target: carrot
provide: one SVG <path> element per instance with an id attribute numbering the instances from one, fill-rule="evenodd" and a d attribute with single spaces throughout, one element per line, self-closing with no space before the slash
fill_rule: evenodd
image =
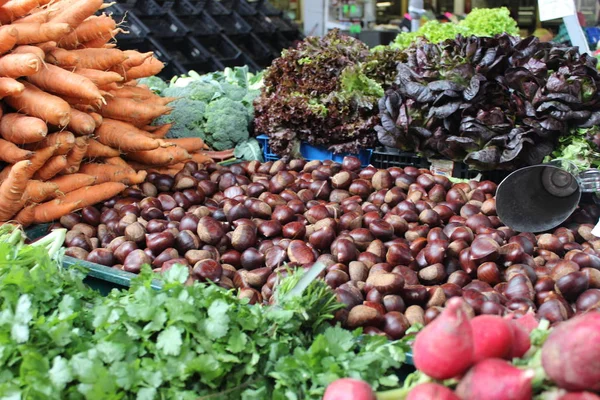
<path id="1" fill-rule="evenodd" d="M 95 14 L 99 10 L 103 3 L 103 0 L 80 0 L 70 5 L 55 16 L 51 18 L 51 21 L 55 23 L 67 23 L 70 27 L 74 29 L 80 25 L 89 17 Z"/>
<path id="2" fill-rule="evenodd" d="M 144 61 L 144 63 L 139 66 L 131 68 L 126 71 L 125 78 L 127 80 L 135 79 L 157 75 L 164 67 L 164 64 L 159 60 L 153 57 L 150 57 Z"/>
<path id="3" fill-rule="evenodd" d="M 175 146 L 171 146 L 171 147 L 155 149 L 155 150 L 127 153 L 126 158 L 149 165 L 163 166 L 166 165 L 175 164 L 185 160 L 189 160 L 191 157 L 189 153 L 181 147 Z"/>
<path id="4" fill-rule="evenodd" d="M 107 164 L 87 163 L 81 165 L 80 172 L 96 177 L 96 182 L 100 183 L 107 182 L 119 182 L 131 185 L 132 184 L 138 184 L 143 182 L 146 175 L 145 171 L 140 171 L 137 173 L 131 168 Z"/>
<path id="5" fill-rule="evenodd" d="M 25 88 L 23 84 L 14 79 L 10 78 L 6 78 L 0 77 L 0 97 L 4 98 L 2 97 L 17 95 L 23 92 Z"/>
<path id="6" fill-rule="evenodd" d="M 143 102 L 139 102 L 132 99 L 120 98 L 108 98 L 105 105 L 103 105 L 99 112 L 103 117 L 121 120 L 124 121 L 140 123 L 144 122 L 149 123 L 160 116 L 170 112 L 171 108 L 164 106 L 157 106 Z"/>
<path id="7" fill-rule="evenodd" d="M 33 75 L 40 71 L 40 68 L 43 62 L 37 55 L 30 53 L 24 54 L 8 54 L 0 57 L 0 75 L 2 76 L 14 78 Z"/>
<path id="8" fill-rule="evenodd" d="M 72 108 L 71 111 L 71 118 L 69 123 L 67 127 L 76 135 L 92 135 L 96 127 L 96 123 L 93 117 L 86 113 Z"/>
<path id="9" fill-rule="evenodd" d="M 99 87 L 116 82 L 119 82 L 123 80 L 123 77 L 119 74 L 115 72 L 95 70 L 96 69 L 75 68 L 74 72 L 90 80 Z"/>
<path id="10" fill-rule="evenodd" d="M 101 15 L 99 16 L 91 16 L 75 28 L 74 31 L 62 38 L 58 42 L 58 46 L 63 48 L 72 49 L 76 49 L 80 44 L 102 38 L 107 32 L 110 39 L 112 36 L 112 32 L 117 26 L 113 18 L 107 15 Z"/>
<path id="11" fill-rule="evenodd" d="M 65 194 L 86 186 L 90 186 L 96 183 L 96 178 L 90 175 L 85 174 L 81 173 L 76 173 L 72 174 L 64 175 L 53 178 L 48 182 L 53 184 L 57 186 L 56 192 L 53 197 L 55 197 L 60 194 Z"/>
<path id="12" fill-rule="evenodd" d="M 107 164 L 118 166 L 125 168 L 132 168 L 132 167 L 129 163 L 119 156 L 120 157 L 115 157 L 105 158 L 104 162 Z"/>
<path id="13" fill-rule="evenodd" d="M 59 219 L 63 216 L 72 212 L 82 207 L 83 200 L 79 199 L 74 201 L 68 202 L 63 201 L 60 199 L 55 199 L 38 205 L 33 208 L 34 217 L 32 223 L 38 224 L 50 222 Z"/>
<path id="14" fill-rule="evenodd" d="M 77 65 L 80 60 L 78 56 L 72 52 L 68 50 L 62 49 L 55 46 L 45 46 L 44 49 L 46 54 L 45 61 L 63 67 L 73 67 Z"/>
<path id="15" fill-rule="evenodd" d="M 181 138 L 177 139 L 168 139 L 168 142 L 176 145 L 190 152 L 196 152 L 205 149 L 206 146 L 204 142 L 201 138 Z"/>
<path id="16" fill-rule="evenodd" d="M 33 23 L 11 24 L 12 27 L 17 30 L 18 34 L 16 44 L 25 45 L 50 41 L 56 40 L 69 33 L 72 27 L 65 23 L 54 23 L 50 22 L 48 23 Z"/>
<path id="17" fill-rule="evenodd" d="M 19 224 L 24 227 L 27 227 L 33 223 L 35 218 L 35 207 L 37 206 L 32 204 L 25 207 L 14 217 L 14 220 Z"/>
<path id="18" fill-rule="evenodd" d="M 0 221 L 7 221 L 17 213 L 22 207 L 22 198 L 29 181 L 28 170 L 32 163 L 28 160 L 17 162 L 13 167 L 12 167 L 6 179 L 0 187 Z"/>
<path id="19" fill-rule="evenodd" d="M 149 138 L 145 136 L 144 132 L 140 130 L 128 123 L 106 118 L 105 118 L 101 126 L 96 130 L 96 134 L 100 143 L 127 152 L 152 150 L 159 147 L 160 143 L 154 139 Z"/>
<path id="20" fill-rule="evenodd" d="M 91 139 L 88 144 L 86 154 L 86 158 L 91 159 L 97 158 L 114 157 L 119 157 L 120 155 L 119 150 L 114 149 L 99 142 L 93 139 Z"/>
<path id="21" fill-rule="evenodd" d="M 58 189 L 58 185 L 54 183 L 50 182 L 46 182 L 38 180 L 29 180 L 24 194 L 24 198 L 28 201 L 37 203 L 46 201 L 52 197 Z"/>
<path id="22" fill-rule="evenodd" d="M 17 29 L 15 29 L 13 25 L 0 26 L 0 54 L 4 54 L 11 50 L 17 43 L 18 37 L 18 33 Z"/>
<path id="23" fill-rule="evenodd" d="M 58 94 L 67 96 L 93 100 L 102 99 L 102 96 L 94 83 L 88 79 L 82 76 L 53 65 L 47 64 L 41 70 L 27 78 L 29 82 L 44 90 Z"/>
<path id="24" fill-rule="evenodd" d="M 41 149 L 47 147 L 55 147 L 55 155 L 66 155 L 75 145 L 75 136 L 71 132 L 65 131 L 61 131 L 50 134 L 43 140 L 37 143 L 26 145 L 24 147 L 31 150 Z"/>
<path id="25" fill-rule="evenodd" d="M 36 117 L 56 126 L 67 126 L 70 120 L 70 108 L 69 104 L 60 98 L 44 92 L 37 88 L 37 87 L 26 82 L 21 82 L 25 87 L 22 93 L 12 96 L 8 96 L 4 99 L 11 107 L 28 115 Z"/>
<path id="26" fill-rule="evenodd" d="M 102 99 L 94 99 L 96 100 L 89 99 L 85 99 L 67 96 L 62 95 L 61 98 L 70 105 L 74 108 L 76 108 L 81 111 L 86 112 L 92 112 L 101 107 L 102 103 Z"/>
<path id="27" fill-rule="evenodd" d="M 15 20 L 27 14 L 34 9 L 39 6 L 38 0 L 10 0 L 5 4 L 0 7 L 0 23 L 5 24 L 9 24 Z"/>
<path id="28" fill-rule="evenodd" d="M 83 68 L 103 70 L 107 70 L 116 65 L 124 61 L 126 57 L 121 50 L 114 49 L 85 48 L 87 49 L 70 50 L 72 54 L 80 59 L 76 67 Z M 58 62 L 57 65 L 61 65 Z"/>
<path id="29" fill-rule="evenodd" d="M 140 52 L 133 50 L 125 50 L 124 52 L 127 57 L 126 61 L 123 61 L 122 65 L 125 70 L 142 65 L 148 58 L 153 56 L 153 52 L 140 53 Z"/>
<path id="30" fill-rule="evenodd" d="M 109 90 L 110 93 L 117 97 L 125 98 L 129 98 L 139 100 L 144 100 L 156 97 L 163 98 L 156 95 L 150 90 L 146 88 L 138 87 L 126 86 L 121 87 Z"/>
<path id="31" fill-rule="evenodd" d="M 100 114 L 93 112 L 89 112 L 91 113 L 88 113 L 94 120 L 97 128 L 102 124 L 103 120 L 102 116 Z"/>
<path id="32" fill-rule="evenodd" d="M 10 113 L 3 116 L 0 120 L 0 135 L 5 139 L 16 144 L 27 144 L 39 142 L 45 139 L 48 132 L 48 128 L 45 122 L 38 118 L 16 113 Z"/>
<path id="33" fill-rule="evenodd" d="M 76 139 L 74 148 L 67 154 L 67 165 L 64 171 L 67 174 L 72 174 L 78 172 L 81 163 L 86 154 L 89 139 L 86 137 L 78 137 Z"/>
<path id="34" fill-rule="evenodd" d="M 156 129 L 147 133 L 148 136 L 157 139 L 164 138 L 169 131 L 173 124 L 169 123 L 170 124 L 166 124 L 155 127 Z"/>
<path id="35" fill-rule="evenodd" d="M 33 54 L 37 56 L 42 60 L 46 59 L 45 58 L 45 52 L 41 48 L 37 46 L 27 45 L 20 45 L 22 46 L 18 46 L 11 51 L 11 54 Z"/>
<path id="36" fill-rule="evenodd" d="M 147 165 L 134 162 L 130 162 L 130 163 L 134 169 L 140 172 L 144 171 L 148 173 L 152 172 L 156 172 L 162 174 L 173 176 L 180 172 L 183 167 L 184 163 L 180 163 L 175 165 L 165 166 L 164 167 Z"/>
<path id="37" fill-rule="evenodd" d="M 215 161 L 210 157 L 202 153 L 192 153 L 192 161 L 194 161 L 198 163 L 199 164 L 211 163 Z"/>
<path id="38" fill-rule="evenodd" d="M 53 156 L 56 150 L 57 146 L 51 146 L 49 147 L 43 148 L 37 151 L 35 151 L 34 155 L 30 158 L 31 164 L 29 171 L 29 176 L 31 177 Z M 2 179 L 1 175 L 4 171 L 0 174 L 0 180 Z"/>
<path id="39" fill-rule="evenodd" d="M 126 188 L 126 184 L 115 182 L 107 182 L 81 188 L 68 193 L 63 197 L 58 199 L 59 201 L 69 203 L 74 202 L 80 199 L 81 201 L 80 207 L 90 206 L 109 199 L 119 194 Z"/>
<path id="40" fill-rule="evenodd" d="M 56 155 L 49 159 L 44 166 L 35 173 L 33 177 L 44 181 L 48 180 L 55 176 L 67 167 L 67 160 L 66 156 L 62 155 Z"/>
<path id="41" fill-rule="evenodd" d="M 30 159 L 34 154 L 34 152 L 20 148 L 13 143 L 0 138 L 0 160 L 10 164 L 13 164 L 19 161 Z"/>
<path id="42" fill-rule="evenodd" d="M 234 149 L 227 149 L 229 150 L 215 151 L 206 151 L 198 152 L 203 155 L 207 156 L 215 160 L 224 160 L 229 159 L 234 157 Z"/>

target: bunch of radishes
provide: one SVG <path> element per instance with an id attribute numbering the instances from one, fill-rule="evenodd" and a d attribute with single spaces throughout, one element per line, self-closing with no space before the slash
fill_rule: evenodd
<path id="1" fill-rule="evenodd" d="M 399 395 L 396 399 L 419 400 L 528 400 L 533 398 L 532 380 L 535 374 L 534 370 L 518 368 L 508 361 L 523 357 L 531 347 L 530 334 L 539 324 L 531 313 L 517 319 L 492 315 L 481 315 L 470 319 L 466 311 L 464 300 L 457 298 L 451 298 L 440 316 L 417 334 L 413 347 L 414 362 L 417 369 L 439 383 L 428 382 L 417 385 L 406 394 Z M 593 392 L 600 393 L 600 312 L 593 311 L 574 318 L 555 327 L 541 348 L 541 357 L 543 369 L 549 380 L 561 390 L 542 398 L 556 400 L 600 400 Z M 377 398 L 363 381 L 345 380 L 334 382 L 327 390 L 324 400 L 371 400 Z M 442 384 L 459 381 L 454 391 Z"/>

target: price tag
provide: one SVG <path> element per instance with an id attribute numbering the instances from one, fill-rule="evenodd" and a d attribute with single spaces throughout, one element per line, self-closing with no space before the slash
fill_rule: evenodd
<path id="1" fill-rule="evenodd" d="M 454 166 L 454 162 L 449 160 L 432 159 L 427 160 L 431 163 L 430 170 L 435 175 L 440 175 L 448 177 L 451 177 L 453 172 Z"/>
<path id="2" fill-rule="evenodd" d="M 575 4 L 574 0 L 538 0 L 538 6 L 540 21 L 544 21 L 562 18 L 576 14 Z"/>
<path id="3" fill-rule="evenodd" d="M 600 237 L 600 219 L 598 222 L 592 230 L 591 232 L 593 236 Z"/>

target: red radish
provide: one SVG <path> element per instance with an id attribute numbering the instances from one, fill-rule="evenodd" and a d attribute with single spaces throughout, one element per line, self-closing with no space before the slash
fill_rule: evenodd
<path id="1" fill-rule="evenodd" d="M 600 397 L 592 393 L 588 392 L 581 392 L 577 393 L 568 393 L 560 397 L 558 400 L 600 400 Z"/>
<path id="2" fill-rule="evenodd" d="M 542 364 L 546 373 L 553 382 L 562 388 L 571 391 L 589 391 L 600 392 L 600 312 L 590 312 L 561 323 L 555 327 L 548 337 L 542 348 Z"/>
<path id="3" fill-rule="evenodd" d="M 512 329 L 513 337 L 513 344 L 510 351 L 509 355 L 509 359 L 520 358 L 524 356 L 527 352 L 531 346 L 530 337 L 526 329 L 523 325 L 519 324 L 518 320 L 508 320 L 509 324 Z"/>
<path id="4" fill-rule="evenodd" d="M 361 380 L 349 378 L 342 378 L 344 379 L 339 379 L 328 385 L 324 395 L 323 400 L 376 400 L 376 396 L 369 384 Z"/>
<path id="5" fill-rule="evenodd" d="M 411 390 L 405 400 L 461 400 L 453 391 L 446 387 L 438 384 L 432 383 L 425 383 L 418 385 Z"/>
<path id="6" fill-rule="evenodd" d="M 508 320 L 496 315 L 481 315 L 474 318 L 470 321 L 473 335 L 474 353 L 474 361 L 478 362 L 484 359 L 491 358 L 506 358 L 510 354 L 513 343 L 513 330 Z"/>
<path id="7" fill-rule="evenodd" d="M 531 381 L 535 373 L 533 370 L 522 370 L 513 366 L 505 360 L 497 359 L 487 359 L 478 363 L 472 368 L 469 371 L 460 382 L 456 390 L 456 394 L 462 399 L 475 400 L 530 400 L 532 397 L 532 388 Z"/>
<path id="8" fill-rule="evenodd" d="M 535 329 L 539 326 L 539 321 L 535 318 L 535 314 L 531 311 L 519 318 L 513 319 L 526 330 L 528 335 Z"/>
<path id="9" fill-rule="evenodd" d="M 440 380 L 449 379 L 462 374 L 473 364 L 473 334 L 464 306 L 464 299 L 457 297 L 453 297 L 447 301 L 445 309 L 437 318 L 417 334 L 413 347 L 413 359 L 416 368 L 432 378 Z"/>

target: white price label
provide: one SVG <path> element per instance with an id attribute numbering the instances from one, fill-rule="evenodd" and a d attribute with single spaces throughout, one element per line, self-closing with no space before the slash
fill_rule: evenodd
<path id="1" fill-rule="evenodd" d="M 544 21 L 562 18 L 576 14 L 575 4 L 574 0 L 538 0 L 538 7 L 539 11 L 540 21 Z"/>
<path id="2" fill-rule="evenodd" d="M 600 219 L 598 222 L 592 230 L 591 232 L 593 236 L 600 237 Z"/>
<path id="3" fill-rule="evenodd" d="M 440 175 L 448 177 L 451 177 L 453 173 L 454 163 L 453 161 L 448 160 L 432 159 L 427 160 L 431 163 L 430 170 L 435 175 Z"/>

